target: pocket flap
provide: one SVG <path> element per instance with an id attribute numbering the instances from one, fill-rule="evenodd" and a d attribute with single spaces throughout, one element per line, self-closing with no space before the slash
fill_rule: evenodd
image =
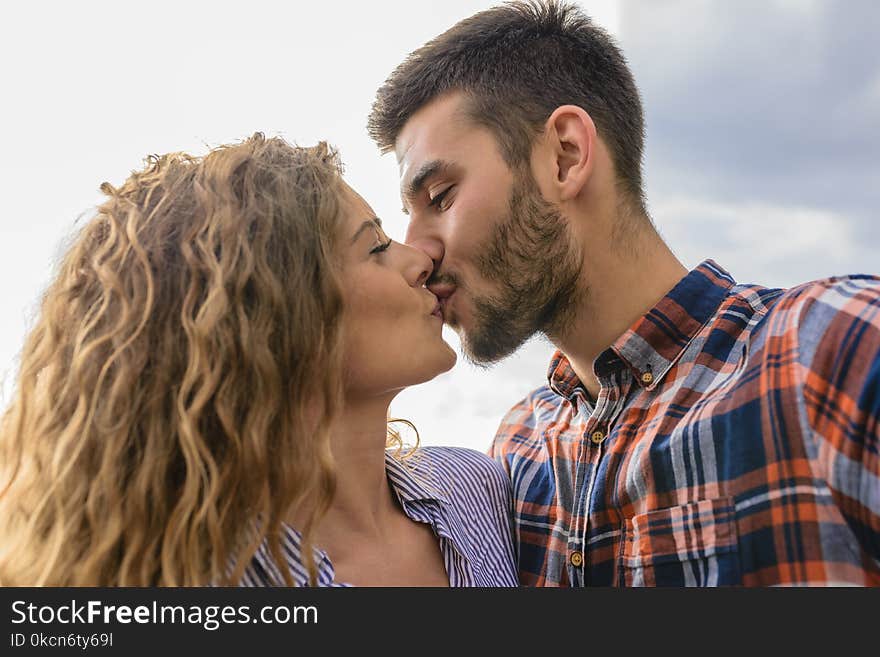
<path id="1" fill-rule="evenodd" d="M 624 545 L 623 564 L 631 569 L 669 562 L 679 562 L 708 557 L 737 550 L 737 534 L 734 501 L 729 496 L 710 500 L 703 500 L 679 506 L 652 511 L 638 515 L 629 520 Z"/>

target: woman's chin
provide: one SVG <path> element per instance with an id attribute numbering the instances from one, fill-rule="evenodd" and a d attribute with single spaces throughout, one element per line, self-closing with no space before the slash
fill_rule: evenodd
<path id="1" fill-rule="evenodd" d="M 447 367 L 442 371 L 445 372 L 451 370 L 457 362 L 458 357 L 456 352 L 449 344 L 444 341 L 444 345 L 445 345 L 448 351 L 449 355 L 449 363 Z"/>
<path id="2" fill-rule="evenodd" d="M 439 353 L 437 358 L 432 365 L 429 371 L 426 371 L 427 376 L 422 382 L 427 382 L 451 370 L 457 362 L 457 354 L 453 348 L 443 340 L 443 353 Z"/>

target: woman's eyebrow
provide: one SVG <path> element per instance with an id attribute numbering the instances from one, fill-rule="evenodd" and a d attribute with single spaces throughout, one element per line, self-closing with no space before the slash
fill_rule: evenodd
<path id="1" fill-rule="evenodd" d="M 359 227 L 354 234 L 352 238 L 351 243 L 356 242 L 362 233 L 366 230 L 371 228 L 374 229 L 378 228 L 381 229 L 381 220 L 377 217 L 372 217 L 372 218 L 365 220 Z"/>

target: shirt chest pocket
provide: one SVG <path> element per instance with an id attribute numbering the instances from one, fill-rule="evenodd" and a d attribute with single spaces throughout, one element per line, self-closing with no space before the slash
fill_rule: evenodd
<path id="1" fill-rule="evenodd" d="M 647 512 L 624 521 L 624 535 L 620 573 L 622 585 L 629 586 L 720 586 L 741 584 L 735 509 L 732 498 L 725 497 Z"/>

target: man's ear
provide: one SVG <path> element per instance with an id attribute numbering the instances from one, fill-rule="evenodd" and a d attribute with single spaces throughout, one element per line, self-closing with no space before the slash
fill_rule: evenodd
<path id="1" fill-rule="evenodd" d="M 555 159 L 555 179 L 552 183 L 556 188 L 556 194 L 561 201 L 567 201 L 576 197 L 586 185 L 593 170 L 596 155 L 597 137 L 596 129 L 591 117 L 583 108 L 573 105 L 563 105 L 554 110 L 545 125 L 545 135 L 549 142 L 549 146 Z"/>

